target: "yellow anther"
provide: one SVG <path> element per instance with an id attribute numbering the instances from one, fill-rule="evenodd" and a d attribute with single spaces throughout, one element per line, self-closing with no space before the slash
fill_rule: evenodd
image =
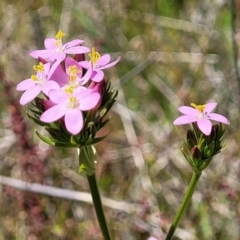
<path id="1" fill-rule="evenodd" d="M 33 81 L 38 81 L 38 79 L 36 75 L 32 75 L 31 78 Z"/>
<path id="2" fill-rule="evenodd" d="M 38 65 L 34 65 L 33 68 L 36 72 L 43 72 L 44 70 L 44 66 L 42 62 L 41 61 Z"/>
<path id="3" fill-rule="evenodd" d="M 74 84 L 75 80 L 76 82 L 77 74 L 81 72 L 80 71 L 77 67 L 76 65 L 72 65 L 74 66 L 70 66 L 67 70 L 67 74 L 69 75 L 70 80 L 70 84 Z"/>
<path id="4" fill-rule="evenodd" d="M 73 76 L 71 75 L 75 75 L 79 73 L 80 73 L 80 71 L 77 67 L 76 65 L 72 65 L 74 66 L 70 66 L 67 70 L 67 74 Z"/>
<path id="5" fill-rule="evenodd" d="M 101 56 L 98 52 L 96 52 L 94 47 L 93 46 L 91 53 L 88 54 L 91 60 L 91 62 L 96 63 L 99 59 Z"/>
<path id="6" fill-rule="evenodd" d="M 75 96 L 70 96 L 69 98 L 68 107 L 73 108 L 77 107 L 78 104 L 77 99 Z"/>
<path id="7" fill-rule="evenodd" d="M 57 40 L 61 40 L 63 36 L 64 38 L 65 34 L 63 31 L 59 30 L 57 34 L 56 33 L 55 37 Z"/>
<path id="8" fill-rule="evenodd" d="M 74 86 L 70 85 L 66 85 L 68 86 L 64 87 L 64 90 L 67 94 L 72 95 L 74 91 Z"/>
<path id="9" fill-rule="evenodd" d="M 197 105 L 193 103 L 191 103 L 191 107 L 192 106 L 196 109 L 202 113 L 205 109 L 206 105 Z"/>

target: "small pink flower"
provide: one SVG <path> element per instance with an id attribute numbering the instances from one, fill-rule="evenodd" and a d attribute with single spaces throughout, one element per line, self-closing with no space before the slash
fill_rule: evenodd
<path id="1" fill-rule="evenodd" d="M 90 49 L 86 47 L 82 46 L 77 46 L 84 42 L 85 41 L 77 39 L 64 44 L 62 44 L 62 39 L 65 35 L 66 34 L 61 31 L 61 30 L 56 34 L 55 38 L 46 38 L 44 44 L 46 49 L 44 50 L 35 50 L 30 52 L 30 55 L 35 58 L 39 58 L 40 57 L 49 61 L 53 62 L 55 61 L 60 62 L 64 60 L 66 56 L 66 54 L 78 54 L 90 52 Z"/>
<path id="2" fill-rule="evenodd" d="M 93 71 L 91 78 L 91 80 L 95 82 L 99 82 L 103 80 L 104 78 L 104 72 L 101 70 L 104 69 L 109 68 L 115 65 L 119 62 L 121 58 L 120 56 L 114 61 L 110 63 L 111 58 L 109 54 L 106 54 L 102 56 L 97 52 L 96 52 L 94 48 L 92 48 L 92 52 L 89 55 L 91 60 L 89 61 L 84 61 L 80 62 L 80 65 L 88 70 L 91 66 Z"/>
<path id="3" fill-rule="evenodd" d="M 87 71 L 83 76 L 83 70 L 80 64 L 73 59 L 67 56 L 64 62 L 65 64 L 65 69 L 63 68 L 61 64 L 57 67 L 52 76 L 53 79 L 57 79 L 60 86 L 61 87 L 71 87 L 76 88 L 79 86 L 86 84 L 90 78 L 92 73 L 92 69 L 90 67 Z"/>
<path id="4" fill-rule="evenodd" d="M 49 90 L 54 89 L 58 89 L 59 87 L 58 83 L 50 79 L 54 70 L 56 69 L 52 68 L 50 68 L 50 63 L 43 64 L 41 61 L 38 65 L 33 65 L 33 69 L 37 72 L 36 75 L 32 75 L 31 78 L 25 80 L 19 83 L 16 88 L 17 91 L 25 91 L 21 97 L 20 102 L 21 105 L 24 105 L 30 102 L 42 91 L 44 94 L 48 95 Z"/>
<path id="5" fill-rule="evenodd" d="M 206 135 L 210 135 L 212 128 L 212 124 L 210 120 L 212 120 L 220 122 L 226 124 L 230 124 L 230 122 L 223 116 L 219 114 L 213 113 L 211 113 L 213 110 L 217 105 L 217 103 L 208 103 L 205 105 L 198 105 L 191 103 L 193 104 L 191 104 L 194 108 L 186 106 L 182 106 L 178 108 L 179 111 L 185 115 L 181 116 L 176 119 L 173 123 L 175 125 L 182 125 L 191 123 L 196 122 L 198 127 L 201 131 L 203 133 Z"/>
<path id="6" fill-rule="evenodd" d="M 75 135 L 79 133 L 82 129 L 84 125 L 84 121 L 82 111 L 87 111 L 93 109 L 98 103 L 100 98 L 100 94 L 96 93 L 92 93 L 91 90 L 84 87 L 79 87 L 76 91 L 69 95 L 69 92 L 65 92 L 61 90 L 51 90 L 49 93 L 49 98 L 52 102 L 56 104 L 56 105 L 50 108 L 43 113 L 40 118 L 41 121 L 49 123 L 56 121 L 64 117 L 64 120 L 66 128 L 71 134 Z"/>

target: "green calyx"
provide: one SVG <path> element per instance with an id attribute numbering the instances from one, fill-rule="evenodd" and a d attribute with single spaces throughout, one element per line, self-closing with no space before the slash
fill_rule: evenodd
<path id="1" fill-rule="evenodd" d="M 225 131 L 222 124 L 221 123 L 213 125 L 212 128 L 211 134 L 208 136 L 204 135 L 198 128 L 196 124 L 197 123 L 193 123 L 193 129 L 187 131 L 187 139 L 185 143 L 186 147 L 182 149 L 182 152 L 184 156 L 191 166 L 196 173 L 198 173 L 205 169 L 208 165 L 214 156 L 220 152 L 223 148 L 223 139 Z"/>

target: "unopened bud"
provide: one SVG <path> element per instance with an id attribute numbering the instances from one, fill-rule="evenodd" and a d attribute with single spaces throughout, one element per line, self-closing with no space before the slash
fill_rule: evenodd
<path id="1" fill-rule="evenodd" d="M 197 142 L 194 132 L 192 130 L 188 130 L 187 133 L 187 144 L 189 148 L 190 149 L 192 149 L 196 144 L 197 146 Z"/>

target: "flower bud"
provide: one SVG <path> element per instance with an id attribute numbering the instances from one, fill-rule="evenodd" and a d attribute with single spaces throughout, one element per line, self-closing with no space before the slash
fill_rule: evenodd
<path id="1" fill-rule="evenodd" d="M 194 147 L 196 144 L 197 146 L 197 141 L 193 130 L 188 130 L 187 133 L 187 144 L 189 148 L 190 149 Z"/>
<path id="2" fill-rule="evenodd" d="M 208 165 L 214 156 L 220 152 L 222 150 L 223 146 L 223 139 L 225 130 L 223 129 L 223 125 L 220 123 L 213 125 L 212 128 L 210 135 L 206 135 L 201 132 L 197 127 L 197 125 L 193 124 L 193 129 L 188 130 L 187 135 L 187 139 L 186 143 L 187 149 L 182 150 L 184 156 L 192 167 L 194 171 L 201 171 L 205 169 Z"/>

